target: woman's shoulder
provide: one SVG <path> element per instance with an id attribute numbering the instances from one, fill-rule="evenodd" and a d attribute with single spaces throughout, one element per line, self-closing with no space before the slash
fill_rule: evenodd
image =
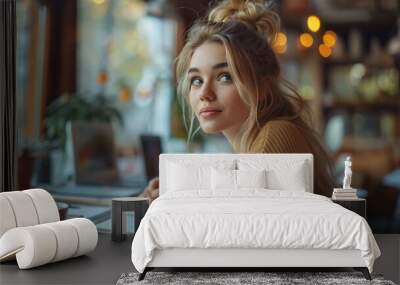
<path id="1" fill-rule="evenodd" d="M 298 127 L 294 122 L 287 120 L 272 120 L 265 123 L 265 125 L 261 128 L 264 130 L 272 131 L 275 130 L 284 130 L 288 131 L 293 130 L 297 130 L 298 128 Z"/>
<path id="2" fill-rule="evenodd" d="M 302 137 L 300 127 L 298 126 L 293 122 L 286 120 L 274 120 L 267 122 L 260 130 L 259 135 L 256 137 L 262 139 L 268 138 L 273 139 L 279 139 L 286 140 L 292 138 L 293 136 L 297 137 L 298 136 Z"/>
<path id="3" fill-rule="evenodd" d="M 308 145 L 303 135 L 300 127 L 293 122 L 285 120 L 273 120 L 266 123 L 260 130 L 255 140 L 252 145 L 252 152 L 275 153 L 292 153 L 308 151 L 309 149 Z"/>

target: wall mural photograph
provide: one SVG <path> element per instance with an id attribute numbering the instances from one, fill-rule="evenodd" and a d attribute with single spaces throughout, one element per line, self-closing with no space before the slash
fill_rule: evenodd
<path id="1" fill-rule="evenodd" d="M 342 284 L 354 278 L 381 278 L 381 282 L 400 282 L 400 2 L 395 0 L 275 0 L 7 0 L 0 3 L 2 17 L 0 103 L 1 107 L 2 141 L 0 261 L 10 254 L 7 239 L 23 243 L 22 236 L 35 236 L 24 228 L 52 222 L 57 236 L 74 242 L 87 232 L 84 248 L 79 251 L 79 244 L 64 245 L 58 240 L 52 252 L 44 250 L 39 260 L 29 256 L 28 251 L 12 251 L 20 268 L 31 268 L 75 256 L 67 250 L 75 249 L 77 255 L 97 254 L 103 240 L 126 243 L 128 261 L 113 264 L 125 268 L 110 283 L 135 284 L 137 278 L 164 284 L 165 277 L 153 267 L 317 267 L 311 249 L 326 250 L 320 252 L 321 267 L 355 267 L 359 272 L 332 278 Z M 242 249 L 304 249 L 303 258 L 290 251 L 256 253 L 227 251 L 226 262 L 218 263 L 216 254 L 205 248 L 236 248 Z M 188 274 L 171 278 L 171 285 L 190 278 L 205 278 L 206 285 L 231 280 L 229 274 L 214 277 Z M 281 265 L 267 262 L 244 264 L 243 260 L 257 260 L 265 255 L 280 256 Z M 11 264 L 0 265 L 11 284 L 24 277 L 12 277 Z M 62 236 L 63 227 L 79 227 L 76 236 Z M 48 236 L 47 227 L 38 227 L 38 235 Z M 243 276 L 262 282 L 265 275 Z M 274 238 L 261 241 L 262 231 L 267 236 L 275 232 Z M 204 260 L 198 257 L 193 248 L 202 249 Z M 245 232 L 259 232 L 248 240 Z M 328 249 L 338 250 L 337 261 Z M 168 248 L 179 248 L 176 257 Z M 40 249 L 39 240 L 31 249 Z M 114 252 L 109 244 L 103 249 Z M 172 266 L 166 260 L 176 260 Z"/>

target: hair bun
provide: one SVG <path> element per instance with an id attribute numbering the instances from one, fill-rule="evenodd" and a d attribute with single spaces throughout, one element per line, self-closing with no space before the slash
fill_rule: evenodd
<path id="1" fill-rule="evenodd" d="M 224 0 L 209 12 L 208 21 L 213 22 L 225 22 L 231 20 L 236 20 L 245 24 L 256 31 L 267 40 L 270 45 L 273 43 L 280 28 L 280 20 L 279 15 L 267 7 L 265 1 L 261 0 Z"/>

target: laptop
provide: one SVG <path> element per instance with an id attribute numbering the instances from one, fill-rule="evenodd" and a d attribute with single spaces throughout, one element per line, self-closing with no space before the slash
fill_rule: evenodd
<path id="1" fill-rule="evenodd" d="M 116 148 L 114 132 L 112 125 L 108 123 L 89 122 L 81 122 L 77 121 L 71 123 L 71 133 L 75 172 L 75 181 L 76 185 L 105 186 L 120 188 L 140 188 L 143 190 L 146 185 L 146 181 L 144 177 L 136 177 L 132 176 L 126 177 L 121 176 L 118 170 Z"/>

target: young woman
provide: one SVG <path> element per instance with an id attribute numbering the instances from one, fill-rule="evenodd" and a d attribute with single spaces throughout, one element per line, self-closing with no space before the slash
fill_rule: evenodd
<path id="1" fill-rule="evenodd" d="M 298 94 L 281 76 L 279 63 L 272 47 L 279 28 L 279 16 L 265 6 L 264 1 L 250 0 L 225 0 L 211 10 L 207 20 L 196 23 L 190 31 L 187 41 L 178 58 L 177 65 L 178 92 L 189 106 L 189 139 L 197 130 L 193 130 L 194 120 L 198 120 L 204 133 L 223 133 L 236 152 L 245 153 L 314 153 L 314 193 L 330 196 L 333 188 L 329 159 L 309 121 L 309 111 L 305 101 Z M 158 179 L 151 180 L 144 194 L 153 199 L 158 196 Z"/>

